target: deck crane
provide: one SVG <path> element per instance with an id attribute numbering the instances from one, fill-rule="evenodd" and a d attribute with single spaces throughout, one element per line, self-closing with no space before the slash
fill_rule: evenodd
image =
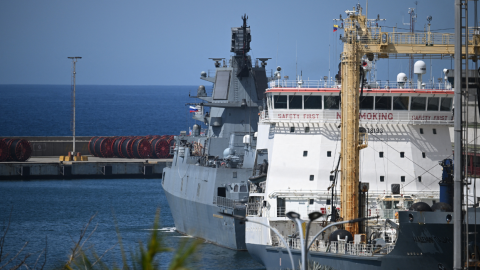
<path id="1" fill-rule="evenodd" d="M 428 55 L 437 58 L 453 57 L 455 50 L 454 33 L 432 33 L 429 26 L 428 31 L 421 33 L 384 32 L 381 27 L 369 25 L 367 18 L 362 13 L 362 8 L 358 5 L 351 10 L 347 12 L 347 18 L 341 19 L 345 35 L 341 39 L 344 44 L 343 51 L 341 55 L 341 165 L 341 198 L 342 216 L 344 220 L 356 219 L 359 215 L 359 151 L 367 146 L 367 134 L 359 131 L 359 91 L 361 62 L 364 55 L 372 61 L 376 55 L 379 58 L 409 58 L 413 55 L 422 56 Z M 466 45 L 462 45 L 462 58 L 476 60 L 480 51 L 480 34 L 469 28 Z M 359 233 L 358 223 L 350 223 L 344 228 L 354 235 Z"/>

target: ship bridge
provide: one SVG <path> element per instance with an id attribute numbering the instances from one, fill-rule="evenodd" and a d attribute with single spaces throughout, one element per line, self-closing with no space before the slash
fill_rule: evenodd
<path id="1" fill-rule="evenodd" d="M 397 82 L 371 82 L 366 85 L 360 98 L 360 108 L 359 117 L 361 123 L 378 124 L 407 124 L 422 125 L 426 124 L 439 125 L 453 125 L 453 92 L 450 83 L 426 84 L 420 89 L 401 87 Z M 332 81 L 285 81 L 278 80 L 270 82 L 270 88 L 266 90 L 267 109 L 261 112 L 261 123 L 299 123 L 306 124 L 341 123 L 341 99 L 340 94 L 341 86 Z"/>

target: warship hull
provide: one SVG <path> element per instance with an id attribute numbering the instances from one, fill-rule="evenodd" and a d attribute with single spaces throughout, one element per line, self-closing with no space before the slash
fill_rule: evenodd
<path id="1" fill-rule="evenodd" d="M 164 169 L 164 177 L 162 184 L 174 221 L 176 229 L 179 233 L 203 239 L 214 244 L 231 249 L 238 250 L 246 250 L 245 237 L 245 223 L 235 219 L 221 215 L 220 213 L 225 213 L 245 216 L 246 211 L 245 203 L 235 200 L 217 196 L 216 192 L 218 188 L 229 184 L 232 180 L 232 171 L 240 179 L 246 179 L 252 173 L 251 169 L 214 168 L 199 166 L 192 164 L 182 164 L 183 158 L 178 158 L 173 162 L 172 167 Z"/>

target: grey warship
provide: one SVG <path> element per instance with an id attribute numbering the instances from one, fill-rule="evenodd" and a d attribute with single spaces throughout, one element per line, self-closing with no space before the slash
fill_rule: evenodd
<path id="1" fill-rule="evenodd" d="M 171 150 L 173 157 L 172 165 L 163 170 L 162 185 L 169 204 L 177 231 L 183 234 L 203 239 L 220 246 L 236 250 L 246 250 L 245 237 L 245 226 L 243 222 L 219 215 L 219 212 L 245 216 L 246 204 L 249 195 L 248 178 L 256 164 L 255 151 L 257 126 L 265 90 L 271 77 L 267 77 L 266 62 L 269 58 L 259 58 L 253 63 L 249 55 L 251 38 L 250 27 L 246 25 L 248 17 L 244 15 L 242 27 L 232 27 L 231 48 L 232 55 L 227 63 L 224 58 L 211 58 L 215 65 L 215 76 L 211 77 L 206 72 L 202 72 L 200 79 L 214 84 L 212 96 L 208 96 L 204 86 L 199 87 L 195 98 L 200 99 L 202 103 L 191 103 L 194 113 L 193 118 L 206 124 L 208 128 L 205 135 L 201 133 L 199 125 L 194 125 L 191 134 L 182 133 L 175 137 L 175 143 Z M 211 111 L 204 113 L 204 107 L 209 107 Z"/>

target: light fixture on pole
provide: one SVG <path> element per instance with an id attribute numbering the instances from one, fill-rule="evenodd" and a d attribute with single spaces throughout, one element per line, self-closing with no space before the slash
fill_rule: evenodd
<path id="1" fill-rule="evenodd" d="M 72 59 L 73 65 L 73 77 L 72 88 L 73 93 L 72 100 L 72 113 L 73 111 L 72 120 L 72 125 L 73 143 L 73 148 L 72 155 L 73 157 L 76 153 L 75 144 L 75 100 L 76 80 L 76 63 L 78 59 L 82 59 L 82 57 L 81 57 L 75 56 L 77 57 L 68 57 L 68 59 Z"/>

